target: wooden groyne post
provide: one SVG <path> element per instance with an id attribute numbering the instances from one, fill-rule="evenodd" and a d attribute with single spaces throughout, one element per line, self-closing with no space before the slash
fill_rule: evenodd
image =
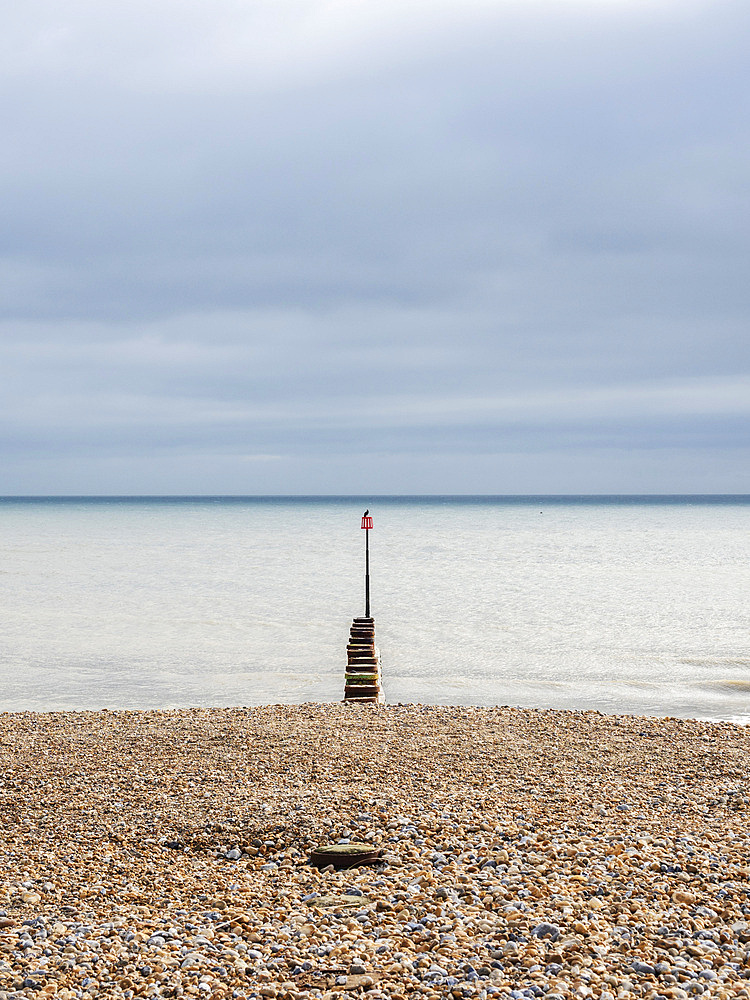
<path id="1" fill-rule="evenodd" d="M 345 680 L 344 701 L 379 702 L 384 701 L 382 692 L 379 651 L 375 644 L 375 621 L 371 615 L 370 596 L 369 533 L 373 526 L 373 520 L 367 509 L 361 520 L 361 528 L 366 531 L 365 562 L 365 615 L 353 619 L 347 649 L 347 666 Z"/>

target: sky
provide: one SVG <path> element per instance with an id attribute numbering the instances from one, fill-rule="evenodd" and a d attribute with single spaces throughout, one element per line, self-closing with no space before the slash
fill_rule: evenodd
<path id="1" fill-rule="evenodd" d="M 750 4 L 743 0 L 280 0 L 28 0 L 4 10 L 0 52 L 0 494 L 750 493 Z"/>

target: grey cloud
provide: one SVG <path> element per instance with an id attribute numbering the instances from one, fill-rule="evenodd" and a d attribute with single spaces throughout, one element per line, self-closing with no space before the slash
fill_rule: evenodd
<path id="1" fill-rule="evenodd" d="M 750 9 L 744 2 L 621 3 L 530 0 L 526 3 L 389 3 L 131 4 L 113 11 L 83 0 L 73 7 L 34 2 L 9 16 L 0 99 L 6 150 L 1 162 L 0 358 L 6 373 L 7 449 L 61 455 L 59 471 L 108 447 L 123 454 L 147 453 L 219 455 L 307 455 L 324 465 L 331 455 L 377 448 L 384 468 L 389 454 L 473 454 L 609 447 L 614 468 L 624 450 L 742 448 L 746 413 L 723 389 L 748 371 L 748 52 Z M 307 488 L 287 469 L 289 489 Z"/>

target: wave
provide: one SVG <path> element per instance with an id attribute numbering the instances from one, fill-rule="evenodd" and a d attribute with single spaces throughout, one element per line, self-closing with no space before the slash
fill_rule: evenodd
<path id="1" fill-rule="evenodd" d="M 679 660 L 679 663 L 690 666 L 714 668 L 720 667 L 746 667 L 750 668 L 750 659 L 746 657 L 740 657 L 734 658 L 729 657 L 720 659 L 712 658 L 683 658 Z"/>
<path id="2" fill-rule="evenodd" d="M 710 689 L 716 689 L 722 691 L 730 692 L 734 691 L 739 692 L 750 692 L 750 680 L 726 678 L 714 681 L 700 685 Z"/>

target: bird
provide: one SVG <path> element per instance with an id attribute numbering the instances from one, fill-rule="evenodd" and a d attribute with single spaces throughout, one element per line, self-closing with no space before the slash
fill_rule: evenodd
<path id="1" fill-rule="evenodd" d="M 369 509 L 366 509 L 363 516 L 365 516 L 365 517 L 369 515 Z"/>

